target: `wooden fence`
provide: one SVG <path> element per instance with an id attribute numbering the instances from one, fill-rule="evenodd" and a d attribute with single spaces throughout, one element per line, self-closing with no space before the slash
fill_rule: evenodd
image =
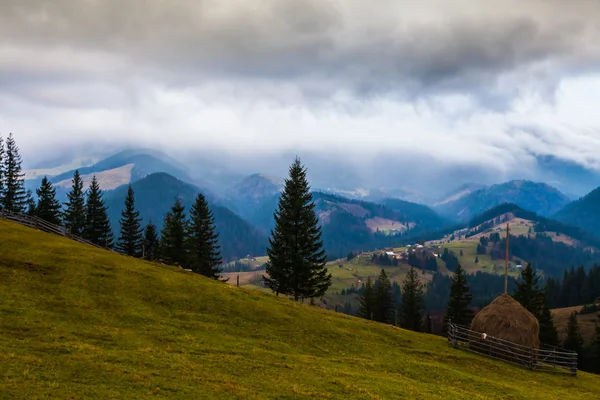
<path id="1" fill-rule="evenodd" d="M 547 345 L 543 345 L 538 349 L 521 345 L 508 341 L 483 334 L 479 332 L 472 331 L 463 326 L 452 323 L 448 323 L 448 341 L 455 348 L 460 347 L 470 351 L 496 359 L 515 364 L 533 370 L 542 370 L 556 372 L 565 372 L 576 376 L 577 370 L 577 366 L 578 354 L 575 352 Z"/>
<path id="2" fill-rule="evenodd" d="M 71 235 L 69 231 L 65 227 L 52 224 L 38 217 L 24 214 L 17 214 L 4 210 L 0 210 L 0 218 L 2 218 L 28 227 L 46 232 L 55 234 L 70 238 L 78 242 L 99 248 L 114 251 L 116 250 L 106 248 L 95 244 L 87 240 L 75 235 Z"/>

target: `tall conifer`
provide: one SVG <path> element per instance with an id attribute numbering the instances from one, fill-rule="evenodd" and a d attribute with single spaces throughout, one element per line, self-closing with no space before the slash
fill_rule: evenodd
<path id="1" fill-rule="evenodd" d="M 26 203 L 27 205 L 26 210 L 26 214 L 30 216 L 34 216 L 36 212 L 36 203 L 33 197 L 31 190 L 27 190 L 26 195 Z"/>
<path id="2" fill-rule="evenodd" d="M 4 209 L 3 208 L 3 199 L 5 182 L 4 163 L 5 150 L 4 149 L 4 140 L 2 136 L 0 136 L 0 210 Z"/>
<path id="3" fill-rule="evenodd" d="M 321 231 L 315 211 L 305 169 L 297 157 L 289 169 L 289 177 L 285 182 L 284 190 L 280 197 L 277 210 L 274 215 L 275 226 L 271 233 L 267 250 L 269 258 L 266 268 L 267 276 L 263 278 L 269 288 L 277 294 L 293 295 L 295 299 L 321 297 L 331 285 L 331 276 L 326 267 L 326 256 L 321 238 Z"/>
<path id="4" fill-rule="evenodd" d="M 392 285 L 383 268 L 381 270 L 376 288 L 376 313 L 375 320 L 384 323 L 392 323 L 392 315 L 394 310 L 394 306 L 392 294 Z"/>
<path id="5" fill-rule="evenodd" d="M 424 306 L 423 290 L 423 286 L 419 280 L 417 271 L 412 266 L 403 282 L 402 289 L 402 300 L 399 313 L 400 325 L 403 328 L 415 331 L 421 331 L 423 327 L 422 318 L 422 314 Z"/>
<path id="6" fill-rule="evenodd" d="M 469 326 L 471 321 L 473 318 L 473 313 L 469 306 L 472 296 L 469 291 L 469 287 L 467 284 L 467 278 L 464 270 L 459 263 L 454 273 L 452 279 L 452 283 L 450 291 L 450 298 L 448 302 L 445 319 L 445 323 L 450 322 L 465 326 Z"/>
<path id="7" fill-rule="evenodd" d="M 35 208 L 35 215 L 40 218 L 50 223 L 57 225 L 61 224 L 61 207 L 59 202 L 56 198 L 56 192 L 52 185 L 46 176 L 43 177 L 40 187 L 36 191 L 38 202 Z"/>
<path id="8" fill-rule="evenodd" d="M 129 185 L 127 195 L 125 199 L 124 208 L 121 213 L 120 226 L 120 234 L 116 246 L 117 250 L 124 254 L 134 257 L 140 257 L 142 249 L 142 234 L 143 230 L 140 223 L 142 219 L 139 212 L 135 208 L 135 197 L 133 189 L 131 185 Z"/>
<path id="9" fill-rule="evenodd" d="M 376 295 L 371 277 L 368 277 L 367 281 L 365 285 L 360 298 L 360 302 L 358 314 L 359 317 L 367 319 L 374 319 L 374 315 L 376 310 Z"/>
<path id="10" fill-rule="evenodd" d="M 83 186 L 83 181 L 78 170 L 76 170 L 72 180 L 72 187 L 67 195 L 68 201 L 64 204 L 65 208 L 64 215 L 64 221 L 65 227 L 69 230 L 72 235 L 81 236 L 85 227 L 86 220 L 85 201 Z"/>
<path id="11" fill-rule="evenodd" d="M 4 179 L 3 190 L 1 194 L 1 201 L 3 209 L 15 213 L 21 213 L 26 211 L 27 203 L 26 191 L 24 184 L 24 175 L 21 168 L 22 160 L 19 153 L 19 149 L 11 132 L 7 138 L 4 156 L 3 171 Z"/>
<path id="12" fill-rule="evenodd" d="M 146 260 L 153 261 L 159 257 L 159 240 L 156 227 L 150 220 L 146 226 L 144 231 L 143 246 L 143 255 Z"/>
<path id="13" fill-rule="evenodd" d="M 564 345 L 565 349 L 571 350 L 577 352 L 580 360 L 582 355 L 583 341 L 577 319 L 578 312 L 574 311 L 570 315 L 567 327 L 567 336 L 565 340 Z"/>
<path id="14" fill-rule="evenodd" d="M 202 194 L 198 194 L 194 203 L 190 210 L 190 219 L 188 240 L 188 244 L 190 252 L 189 267 L 195 272 L 214 279 L 219 279 L 222 271 L 220 267 L 222 260 L 219 249 L 218 238 L 214 221 L 214 217 L 205 198 Z"/>
<path id="15" fill-rule="evenodd" d="M 161 254 L 161 258 L 167 263 L 173 265 L 186 266 L 188 259 L 188 252 L 186 238 L 188 227 L 188 222 L 185 215 L 185 208 L 180 198 L 177 198 L 170 210 L 166 215 L 164 219 L 164 225 L 161 234 L 161 240 L 160 244 Z"/>
<path id="16" fill-rule="evenodd" d="M 83 237 L 93 243 L 103 247 L 112 248 L 114 239 L 107 212 L 107 208 L 104 203 L 103 194 L 95 175 L 90 184 L 87 195 L 86 210 L 86 222 L 83 234 Z"/>

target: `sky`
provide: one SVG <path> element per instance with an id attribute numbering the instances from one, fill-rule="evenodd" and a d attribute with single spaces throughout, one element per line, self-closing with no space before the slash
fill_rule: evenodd
<path id="1" fill-rule="evenodd" d="M 291 152 L 326 154 L 372 169 L 374 160 L 403 158 L 413 163 L 422 160 L 445 167 L 479 167 L 507 176 L 518 170 L 533 170 L 538 158 L 549 156 L 600 172 L 600 23 L 600 2 L 594 0 L 498 1 L 475 2 L 468 0 L 378 0 L 375 4 L 359 0 L 264 0 L 259 2 L 240 0 L 0 0 L 0 136 L 14 133 L 25 158 L 39 160 L 65 146 L 141 144 L 174 152 L 212 151 L 250 157 L 270 157 Z"/>

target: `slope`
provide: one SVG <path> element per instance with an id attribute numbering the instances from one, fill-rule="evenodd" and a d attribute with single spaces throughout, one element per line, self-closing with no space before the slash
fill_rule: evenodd
<path id="1" fill-rule="evenodd" d="M 525 209 L 530 210 L 541 215 L 552 215 L 563 207 L 569 202 L 569 198 L 556 189 L 546 184 L 537 182 L 517 180 L 490 186 L 461 197 L 453 201 L 438 204 L 435 208 L 440 214 L 456 220 L 467 221 L 486 210 L 503 203 L 514 203 Z"/>
<path id="2" fill-rule="evenodd" d="M 575 225 L 597 235 L 600 235 L 600 210 L 598 206 L 600 203 L 600 186 L 587 195 L 567 205 L 553 216 L 558 220 Z"/>
<path id="3" fill-rule="evenodd" d="M 185 183 L 166 173 L 155 173 L 131 184 L 136 196 L 136 208 L 140 211 L 143 226 L 151 219 L 160 231 L 163 225 L 163 219 L 177 197 L 181 197 L 187 212 L 193 203 L 200 189 L 190 184 Z M 221 253 L 226 260 L 230 260 L 243 257 L 249 254 L 256 255 L 264 255 L 267 242 L 266 236 L 240 217 L 227 208 L 215 203 L 214 198 L 207 194 L 207 199 L 214 214 L 216 228 L 220 235 Z M 107 194 L 106 203 L 109 210 L 109 217 L 114 232 L 118 235 L 120 214 L 123 208 L 128 187 L 121 187 Z"/>
<path id="4" fill-rule="evenodd" d="M 593 398 L 600 390 L 599 377 L 580 372 L 576 378 L 528 371 L 450 348 L 445 339 L 406 331 L 292 302 L 286 299 L 217 282 L 174 268 L 155 265 L 79 244 L 64 238 L 39 232 L 0 220 L 0 346 L 0 390 L 4 397 L 14 399 L 49 398 L 229 398 L 233 399 L 292 398 L 298 399 L 397 398 L 430 399 L 498 398 L 547 399 Z"/>

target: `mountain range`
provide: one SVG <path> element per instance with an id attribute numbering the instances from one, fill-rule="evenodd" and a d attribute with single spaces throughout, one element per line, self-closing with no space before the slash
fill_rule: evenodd
<path id="1" fill-rule="evenodd" d="M 550 217 L 593 233 L 600 236 L 600 219 L 597 208 L 600 192 L 596 190 L 579 200 L 571 203 L 569 197 L 547 183 L 524 180 L 516 180 L 487 186 L 475 183 L 462 184 L 425 204 L 407 201 L 405 197 L 419 197 L 415 192 L 393 186 L 375 189 L 349 188 L 347 178 L 339 188 L 329 186 L 321 190 L 318 184 L 312 189 L 315 205 L 323 230 L 323 241 L 330 258 L 342 257 L 351 251 L 381 248 L 427 232 L 437 232 L 451 225 L 466 224 L 474 217 L 503 203 L 511 203 L 543 217 Z M 264 254 L 268 235 L 274 224 L 273 216 L 285 179 L 277 174 L 253 173 L 242 176 L 212 161 L 197 160 L 192 167 L 164 153 L 150 149 L 126 149 L 78 169 L 86 185 L 95 174 L 106 195 L 113 230 L 118 231 L 118 221 L 128 184 L 132 185 L 136 194 L 136 205 L 145 221 L 151 220 L 160 228 L 164 216 L 178 195 L 189 208 L 197 193 L 203 193 L 211 205 L 224 247 L 224 257 L 231 258 Z M 50 177 L 62 202 L 69 188 L 74 169 Z M 28 174 L 27 187 L 36 188 L 42 175 Z M 227 175 L 228 179 L 218 178 Z"/>

